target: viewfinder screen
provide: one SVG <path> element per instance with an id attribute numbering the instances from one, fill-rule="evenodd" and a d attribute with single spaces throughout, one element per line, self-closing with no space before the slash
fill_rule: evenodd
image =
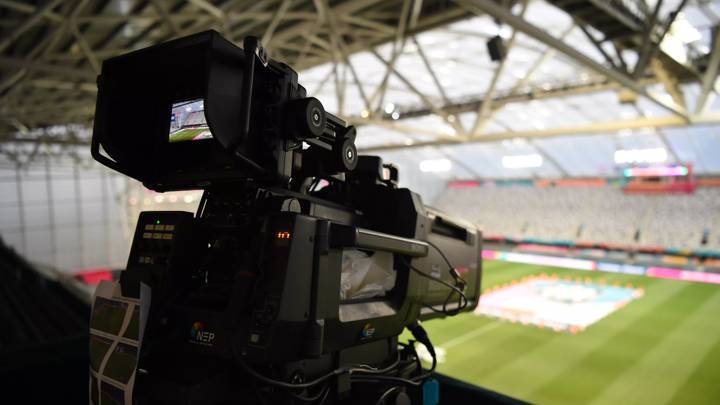
<path id="1" fill-rule="evenodd" d="M 169 142 L 171 143 L 191 141 L 195 141 L 212 138 L 212 134 L 209 129 L 204 112 L 204 100 L 201 99 L 180 102 L 172 104 L 172 110 L 170 119 Z"/>

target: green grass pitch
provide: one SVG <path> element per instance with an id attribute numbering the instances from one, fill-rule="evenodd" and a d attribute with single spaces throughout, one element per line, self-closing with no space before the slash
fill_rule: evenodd
<path id="1" fill-rule="evenodd" d="M 445 362 L 437 366 L 439 372 L 533 403 L 550 404 L 720 404 L 720 286 L 607 273 L 568 270 L 503 262 L 485 262 L 483 289 L 544 272 L 614 282 L 628 283 L 645 288 L 645 296 L 614 312 L 576 335 L 490 319 L 469 313 L 452 318 L 429 321 L 425 325 L 435 346 L 446 349 Z"/>
<path id="2" fill-rule="evenodd" d="M 169 142 L 173 143 L 176 142 L 190 141 L 196 136 L 202 132 L 209 130 L 205 127 L 203 128 L 190 128 L 182 129 L 174 133 L 170 137 Z"/>

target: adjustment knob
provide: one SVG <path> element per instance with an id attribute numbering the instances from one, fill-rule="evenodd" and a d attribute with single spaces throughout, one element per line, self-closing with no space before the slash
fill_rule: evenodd
<path id="1" fill-rule="evenodd" d="M 343 133 L 337 133 L 333 151 L 336 157 L 337 166 L 336 168 L 338 172 L 347 172 L 352 171 L 357 167 L 358 161 L 357 149 L 355 145 L 356 134 L 356 130 L 354 126 L 348 126 Z"/>
<path id="2" fill-rule="evenodd" d="M 341 171 L 350 171 L 354 170 L 357 165 L 358 160 L 357 157 L 357 149 L 352 139 L 345 139 L 342 143 L 339 149 L 341 166 L 340 165 Z"/>
<path id="3" fill-rule="evenodd" d="M 318 137 L 323 134 L 326 124 L 326 114 L 322 104 L 319 100 L 313 97 L 308 97 L 289 101 L 287 105 L 288 122 L 292 124 L 287 128 L 294 137 L 299 140 Z"/>

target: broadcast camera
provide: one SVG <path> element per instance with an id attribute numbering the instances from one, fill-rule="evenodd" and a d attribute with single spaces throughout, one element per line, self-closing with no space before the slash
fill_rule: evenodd
<path id="1" fill-rule="evenodd" d="M 247 37 L 241 50 L 212 30 L 105 60 L 99 79 L 91 155 L 102 164 L 135 179 L 157 192 L 187 189 L 205 190 L 196 215 L 186 212 L 141 212 L 126 268 L 119 279 L 123 296 L 138 298 L 149 290 L 151 298 L 138 356 L 133 401 L 140 404 L 435 404 L 431 375 L 436 363 L 434 349 L 420 321 L 473 310 L 479 299 L 481 277 L 480 236 L 475 227 L 424 205 L 416 193 L 398 186 L 398 169 L 375 156 L 358 156 L 355 144 L 356 128 L 326 111 L 318 99 L 308 97 L 293 69 L 268 57 L 256 38 Z M 424 370 L 412 343 L 402 345 L 397 338 L 407 327 L 432 355 L 432 368 Z"/>

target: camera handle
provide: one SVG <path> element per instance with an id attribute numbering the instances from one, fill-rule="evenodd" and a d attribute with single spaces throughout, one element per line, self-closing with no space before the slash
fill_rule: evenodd
<path id="1" fill-rule="evenodd" d="M 327 237 L 327 248 L 337 248 L 354 247 L 364 249 L 383 251 L 400 254 L 412 257 L 424 257 L 428 255 L 429 249 L 429 245 L 425 242 L 420 240 L 401 237 L 393 235 L 353 226 L 340 224 L 329 221 L 325 223 L 327 228 L 320 232 Z"/>
<path id="2" fill-rule="evenodd" d="M 243 75 L 243 79 L 240 110 L 241 127 L 241 131 L 239 135 L 239 143 L 244 142 L 248 136 L 250 129 L 252 94 L 254 83 L 255 63 L 257 59 L 265 68 L 268 64 L 268 60 L 266 51 L 262 46 L 258 38 L 251 36 L 247 36 L 243 42 L 243 48 L 245 55 L 245 67 Z"/>
<path id="3" fill-rule="evenodd" d="M 91 141 L 91 155 L 95 160 L 108 167 L 129 177 L 134 177 L 126 170 L 114 160 L 102 153 L 101 148 L 100 136 L 93 135 Z M 104 114 L 105 109 L 100 107 L 101 100 L 104 99 L 100 96 L 103 86 L 99 85 L 103 78 L 101 74 L 97 77 L 98 89 L 98 105 L 96 109 L 96 118 L 94 122 L 95 127 L 92 129 L 94 134 L 103 133 L 97 127 L 99 120 L 97 115 Z M 105 122 L 104 116 L 100 121 Z"/>

